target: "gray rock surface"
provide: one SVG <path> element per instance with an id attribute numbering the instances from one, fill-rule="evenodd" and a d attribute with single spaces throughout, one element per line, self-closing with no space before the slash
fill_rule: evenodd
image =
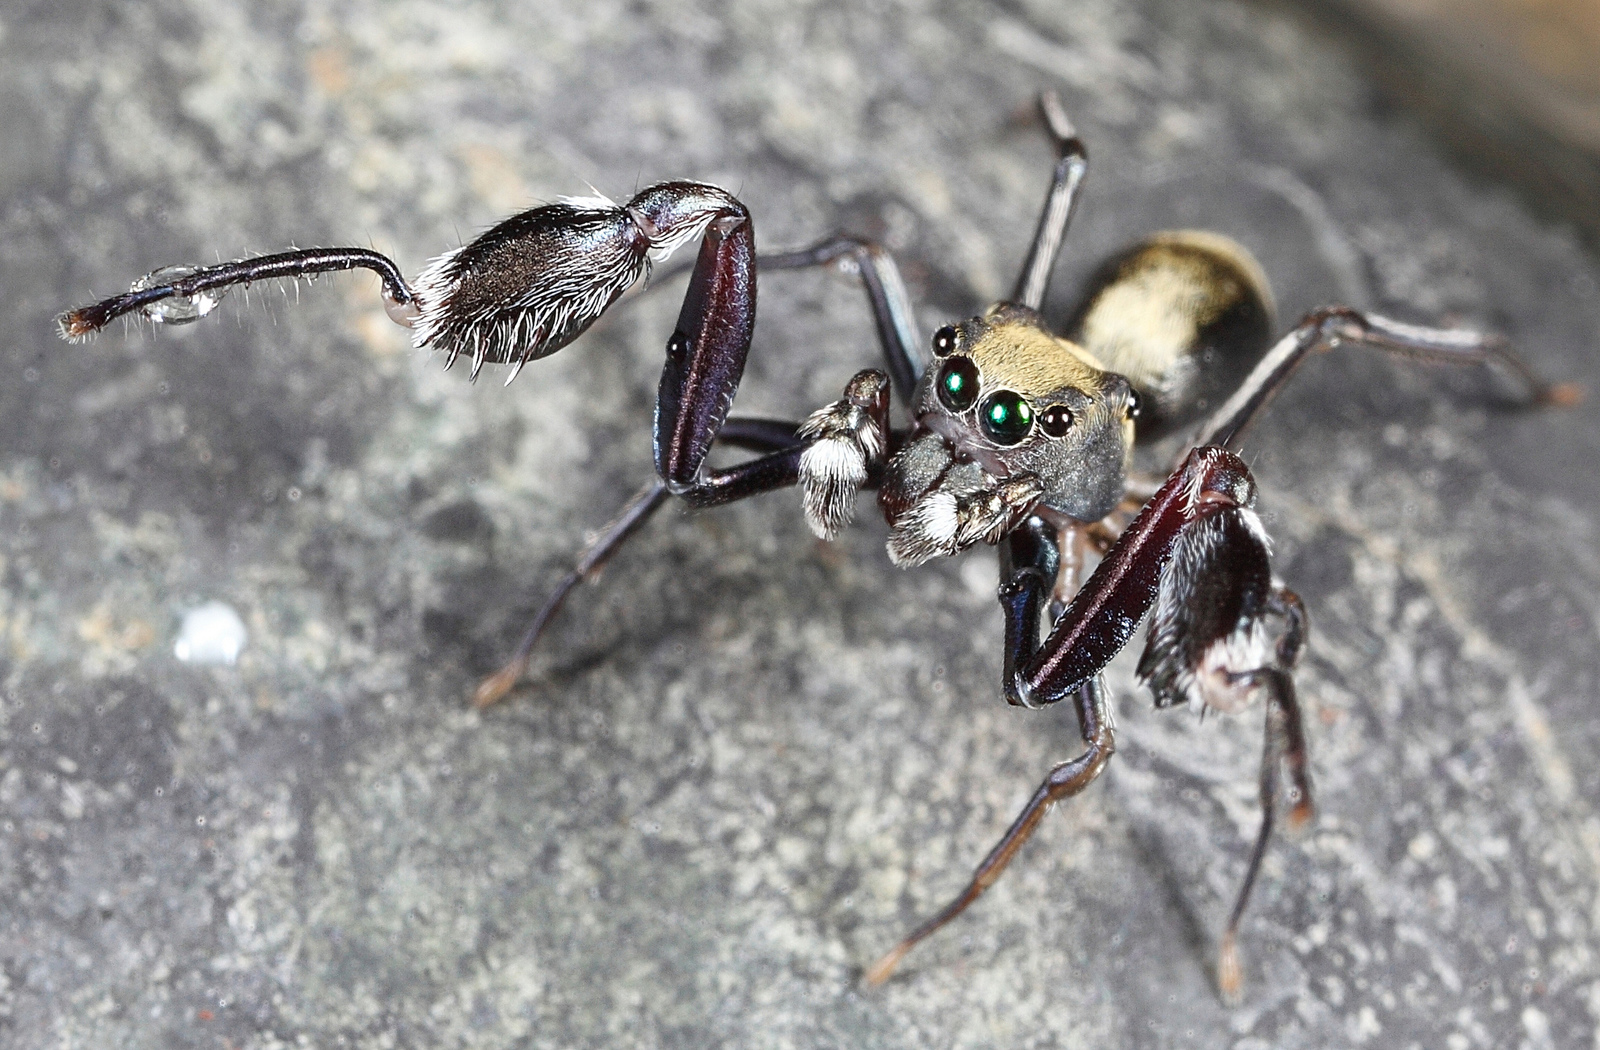
<path id="1" fill-rule="evenodd" d="M 412 354 L 364 275 L 232 295 L 206 324 L 110 332 L 85 348 L 57 342 L 50 317 L 157 266 L 316 243 L 372 243 L 409 270 L 507 213 L 592 184 L 615 197 L 666 176 L 714 179 L 743 196 L 767 248 L 794 246 L 841 226 L 886 237 L 906 266 L 925 330 L 1005 293 L 1031 229 L 1051 158 L 1019 115 L 1041 85 L 1061 89 L 1093 152 L 1087 196 L 1055 289 L 1059 311 L 1097 258 L 1151 228 L 1204 224 L 1244 240 L 1272 273 L 1285 319 L 1327 299 L 1498 327 L 1547 373 L 1599 387 L 1600 265 L 1501 189 L 1465 180 L 1334 51 L 1273 8 L 1227 3 L 736 3 L 243 2 L 65 0 L 0 9 L 0 557 L 0 1045 L 23 1047 L 1493 1047 L 1588 1047 L 1600 1032 L 1600 723 L 1598 719 L 1600 424 L 1593 409 L 1528 415 L 1498 409 L 1483 380 L 1337 353 L 1311 363 L 1248 444 L 1281 573 L 1312 607 L 1312 650 L 1301 674 L 1322 815 L 1308 835 L 1275 849 L 1245 927 L 1246 997 L 1229 1010 L 1213 994 L 1209 962 L 1253 834 L 1259 721 L 1155 713 L 1118 663 L 1120 753 L 1102 783 L 1055 814 L 996 889 L 877 992 L 861 989 L 859 970 L 956 890 L 1049 766 L 1077 749 L 1070 711 L 1012 711 L 997 701 L 1000 622 L 988 552 L 904 573 L 888 565 L 881 522 L 818 544 L 789 493 L 706 514 L 663 514 L 562 617 L 524 689 L 487 714 L 463 706 L 585 535 L 648 476 L 650 400 L 677 293 L 654 292 L 504 389 Z M 793 416 L 828 401 L 874 351 L 861 295 L 837 274 L 770 278 L 740 409 Z M 195 666 L 172 655 L 182 614 L 213 599 L 240 611 L 250 638 L 235 667 Z"/>

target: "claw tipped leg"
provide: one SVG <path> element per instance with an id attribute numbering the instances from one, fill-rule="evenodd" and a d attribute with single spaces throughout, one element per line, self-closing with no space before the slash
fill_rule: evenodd
<path id="1" fill-rule="evenodd" d="M 887 981 L 916 942 L 909 937 L 883 956 L 864 972 L 863 981 L 868 987 L 878 987 Z"/>
<path id="2" fill-rule="evenodd" d="M 1104 681 L 1098 676 L 1081 686 L 1073 695 L 1086 748 L 1082 754 L 1053 768 L 1001 839 L 980 864 L 966 888 L 933 917 L 918 927 L 864 972 L 863 982 L 872 987 L 883 984 L 915 945 L 953 920 L 978 899 L 999 877 L 1038 826 L 1052 804 L 1079 793 L 1099 776 L 1115 749 L 1113 728 Z"/>
<path id="3" fill-rule="evenodd" d="M 493 705 L 505 697 L 526 672 L 529 661 L 526 654 L 520 654 L 507 662 L 499 671 L 481 680 L 473 693 L 472 704 L 475 708 L 481 709 Z"/>
<path id="4" fill-rule="evenodd" d="M 482 709 L 500 701 L 511 691 L 526 672 L 532 649 L 578 584 L 598 572 L 613 553 L 666 501 L 667 489 L 663 482 L 654 479 L 640 490 L 582 552 L 573 568 L 557 585 L 539 609 L 513 655 L 497 672 L 481 680 L 472 696 L 472 706 Z"/>
<path id="5" fill-rule="evenodd" d="M 1233 1006 L 1240 1001 L 1242 986 L 1242 970 L 1238 956 L 1235 931 L 1231 928 L 1224 933 L 1218 955 L 1216 975 L 1219 993 L 1226 1005 Z"/>

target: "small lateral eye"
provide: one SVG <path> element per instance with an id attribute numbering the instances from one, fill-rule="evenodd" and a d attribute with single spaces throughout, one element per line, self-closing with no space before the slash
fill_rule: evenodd
<path id="1" fill-rule="evenodd" d="M 984 431 L 996 444 L 1004 446 L 1014 445 L 1025 439 L 1031 431 L 1035 415 L 1028 402 L 1015 392 L 1002 390 L 988 397 L 981 406 L 979 414 Z"/>
<path id="2" fill-rule="evenodd" d="M 666 351 L 669 358 L 673 363 L 681 365 L 686 359 L 691 348 L 691 340 L 680 331 L 675 331 L 667 342 Z"/>
<path id="3" fill-rule="evenodd" d="M 951 411 L 962 412 L 971 407 L 977 399 L 979 390 L 979 377 L 977 368 L 970 358 L 956 357 L 948 361 L 941 369 L 937 379 L 937 391 L 940 401 Z"/>
<path id="4" fill-rule="evenodd" d="M 1073 412 L 1064 405 L 1057 404 L 1047 407 L 1039 416 L 1039 421 L 1041 428 L 1047 435 L 1058 438 L 1064 436 L 1073 424 L 1074 420 Z"/>
<path id="5" fill-rule="evenodd" d="M 1135 419 L 1139 418 L 1141 411 L 1141 400 L 1139 394 L 1134 390 L 1130 388 L 1128 394 L 1126 412 L 1128 419 Z"/>
<path id="6" fill-rule="evenodd" d="M 932 338 L 932 350 L 936 357 L 945 357 L 957 348 L 959 341 L 959 334 L 954 326 L 946 325 L 935 331 Z"/>

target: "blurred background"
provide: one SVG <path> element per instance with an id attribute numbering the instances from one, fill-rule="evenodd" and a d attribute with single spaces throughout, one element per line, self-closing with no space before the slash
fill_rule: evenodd
<path id="1" fill-rule="evenodd" d="M 1542 213 L 1576 223 L 1592 238 L 1600 235 L 1600 5 L 1580 0 L 1307 0 L 1302 10 L 1319 27 L 1337 36 L 1400 107 L 1428 122 L 1460 163 L 1482 175 L 1520 185 Z"/>

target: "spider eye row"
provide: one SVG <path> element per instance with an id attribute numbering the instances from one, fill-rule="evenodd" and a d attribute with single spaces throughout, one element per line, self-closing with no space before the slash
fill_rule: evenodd
<path id="1" fill-rule="evenodd" d="M 1051 438 L 1063 437 L 1072 426 L 1075 417 L 1065 405 L 1051 405 L 1037 415 L 1030 401 L 1016 392 L 1004 389 L 992 392 L 979 405 L 981 382 L 977 367 L 969 357 L 949 355 L 957 343 L 956 331 L 947 325 L 934 334 L 933 347 L 936 354 L 947 359 L 938 372 L 935 382 L 937 396 L 946 409 L 961 414 L 978 405 L 978 422 L 986 436 L 999 446 L 1018 445 L 1030 435 L 1036 423 Z"/>

